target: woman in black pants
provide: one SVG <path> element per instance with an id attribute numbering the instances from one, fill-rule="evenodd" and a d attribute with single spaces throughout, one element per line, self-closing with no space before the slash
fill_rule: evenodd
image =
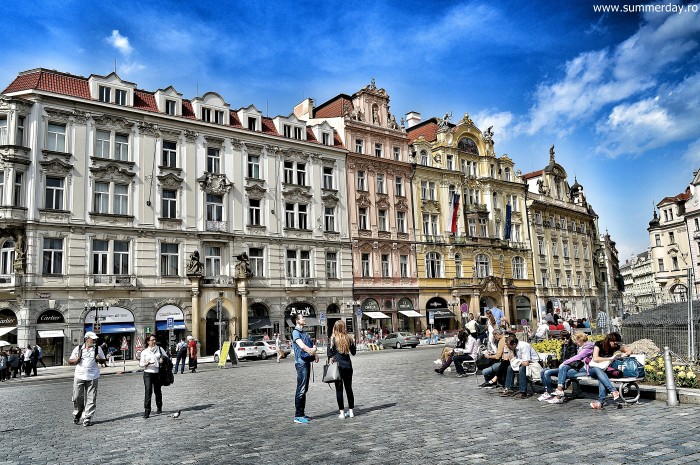
<path id="1" fill-rule="evenodd" d="M 352 380 L 353 370 L 350 355 L 356 355 L 356 347 L 353 337 L 348 334 L 344 320 L 340 319 L 334 324 L 333 333 L 329 342 L 328 352 L 328 356 L 334 359 L 338 366 L 341 380 L 335 382 L 336 394 L 337 402 L 339 410 L 339 418 L 343 420 L 346 416 L 344 410 L 343 387 L 345 387 L 345 391 L 348 399 L 348 409 L 347 416 L 353 419 L 354 397 L 352 386 Z"/>
<path id="2" fill-rule="evenodd" d="M 159 373 L 160 364 L 165 361 L 166 355 L 162 348 L 156 345 L 156 338 L 154 334 L 147 337 L 148 347 L 141 352 L 140 366 L 144 369 L 143 377 L 145 390 L 143 418 L 149 418 L 151 411 L 151 399 L 155 391 L 156 405 L 157 409 L 156 414 L 162 413 L 162 394 Z"/>

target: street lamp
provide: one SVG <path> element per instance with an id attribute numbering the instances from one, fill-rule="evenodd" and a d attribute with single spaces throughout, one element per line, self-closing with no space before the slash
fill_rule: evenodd
<path id="1" fill-rule="evenodd" d="M 88 300 L 84 305 L 86 312 L 95 310 L 95 314 L 93 326 L 93 331 L 97 334 L 101 334 L 101 321 L 99 315 L 99 310 L 104 310 L 107 305 L 104 300 L 96 301 Z"/>
<path id="2" fill-rule="evenodd" d="M 457 301 L 455 296 L 455 299 L 455 300 L 450 301 L 448 304 L 451 309 L 451 310 L 454 315 L 455 308 L 459 307 L 460 306 L 460 302 L 458 299 Z M 465 326 L 464 317 L 465 316 L 461 315 L 462 327 L 464 327 Z"/>
<path id="3" fill-rule="evenodd" d="M 354 322 L 355 316 L 355 307 L 359 308 L 362 302 L 358 300 L 353 300 L 351 301 L 347 301 L 343 304 L 350 309 L 352 316 Z M 358 316 L 357 320 L 357 324 L 355 330 L 355 335 L 356 343 L 359 343 L 360 326 L 361 320 L 361 316 Z"/>

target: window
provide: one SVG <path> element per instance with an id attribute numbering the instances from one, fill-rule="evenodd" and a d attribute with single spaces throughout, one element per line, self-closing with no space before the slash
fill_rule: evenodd
<path id="1" fill-rule="evenodd" d="M 302 128 L 298 127 L 294 127 L 294 138 L 298 140 L 303 140 L 303 133 Z"/>
<path id="2" fill-rule="evenodd" d="M 561 286 L 561 278 L 560 273 L 558 270 L 555 274 L 555 287 L 560 288 Z"/>
<path id="3" fill-rule="evenodd" d="M 514 257 L 512 261 L 512 273 L 513 279 L 525 279 L 525 263 L 523 257 Z"/>
<path id="4" fill-rule="evenodd" d="M 566 274 L 566 283 L 567 287 L 571 288 L 572 286 L 572 276 L 570 271 L 567 271 Z"/>
<path id="5" fill-rule="evenodd" d="M 538 250 L 540 255 L 544 255 L 545 253 L 544 238 L 540 237 L 538 237 Z"/>
<path id="6" fill-rule="evenodd" d="M 358 229 L 364 230 L 368 230 L 367 217 L 367 208 L 359 208 L 358 211 Z"/>
<path id="7" fill-rule="evenodd" d="M 172 141 L 163 141 L 162 158 L 162 165 L 166 167 L 173 168 L 177 167 L 177 143 Z"/>
<path id="8" fill-rule="evenodd" d="M 387 254 L 381 254 L 380 260 L 381 264 L 381 273 L 382 277 L 386 278 L 390 277 L 390 268 L 389 255 Z"/>
<path id="9" fill-rule="evenodd" d="M 306 185 L 306 164 L 304 163 L 297 163 L 296 169 L 297 181 L 297 185 L 304 186 Z"/>
<path id="10" fill-rule="evenodd" d="M 288 278 L 293 278 L 297 277 L 297 250 L 287 250 L 286 255 L 286 274 Z"/>
<path id="11" fill-rule="evenodd" d="M 107 131 L 101 131 L 96 131 L 96 135 L 95 156 L 102 158 L 110 158 L 110 133 Z"/>
<path id="12" fill-rule="evenodd" d="M 15 174 L 15 179 L 13 189 L 13 207 L 23 207 L 23 173 L 17 172 Z"/>
<path id="13" fill-rule="evenodd" d="M 115 153 L 114 160 L 127 161 L 128 159 L 129 145 L 128 140 L 128 136 L 119 134 L 115 134 Z"/>
<path id="14" fill-rule="evenodd" d="M 504 173 L 504 180 L 509 181 L 511 181 L 511 173 L 509 168 L 505 168 Z"/>
<path id="15" fill-rule="evenodd" d="M 384 194 L 386 193 L 385 186 L 385 178 L 384 174 L 377 174 L 376 182 L 377 192 L 378 193 Z"/>
<path id="16" fill-rule="evenodd" d="M 8 239 L 2 244 L 2 248 L 0 251 L 0 274 L 5 275 L 9 275 L 14 273 L 15 249 L 15 243 L 12 239 Z"/>
<path id="17" fill-rule="evenodd" d="M 423 149 L 420 153 L 420 164 L 426 166 L 428 166 L 428 155 L 426 151 L 424 150 Z"/>
<path id="18" fill-rule="evenodd" d="M 248 155 L 248 168 L 247 175 L 249 178 L 260 179 L 260 157 L 256 155 Z"/>
<path id="19" fill-rule="evenodd" d="M 324 207 L 324 230 L 327 232 L 336 232 L 335 225 L 335 207 Z"/>
<path id="20" fill-rule="evenodd" d="M 291 125 L 285 124 L 283 126 L 283 133 L 284 137 L 291 138 L 291 132 L 292 134 L 291 128 L 292 130 Z"/>
<path id="21" fill-rule="evenodd" d="M 574 232 L 576 231 L 576 222 L 577 221 L 573 220 L 571 222 L 571 231 Z"/>
<path id="22" fill-rule="evenodd" d="M 333 168 L 329 167 L 324 167 L 323 170 L 323 188 L 326 189 L 333 189 Z"/>
<path id="23" fill-rule="evenodd" d="M 294 180 L 294 162 L 289 161 L 285 161 L 284 164 L 284 182 L 288 184 L 293 184 Z"/>
<path id="24" fill-rule="evenodd" d="M 95 274 L 104 275 L 108 274 L 109 241 L 103 240 L 92 240 L 92 273 Z"/>
<path id="25" fill-rule="evenodd" d="M 95 213 L 101 213 L 105 214 L 109 213 L 109 194 L 110 184 L 108 183 L 97 182 L 95 185 L 94 198 L 93 209 Z"/>
<path id="26" fill-rule="evenodd" d="M 395 161 L 400 161 L 401 157 L 401 152 L 400 147 L 396 146 L 394 146 L 393 149 L 393 157 Z"/>
<path id="27" fill-rule="evenodd" d="M 326 252 L 326 277 L 329 279 L 337 279 L 337 252 Z"/>
<path id="28" fill-rule="evenodd" d="M 543 287 L 547 287 L 549 286 L 549 282 L 548 278 L 547 271 L 546 269 L 542 269 L 541 272 L 542 285 Z"/>
<path id="29" fill-rule="evenodd" d="M 370 254 L 368 253 L 362 253 L 361 256 L 361 276 L 364 277 L 369 277 L 370 275 Z"/>
<path id="30" fill-rule="evenodd" d="M 557 255 L 558 257 L 558 242 L 556 238 L 553 238 L 552 241 L 552 255 L 556 257 Z"/>
<path id="31" fill-rule="evenodd" d="M 308 229 L 308 224 L 307 217 L 308 219 L 307 211 L 308 205 L 302 204 L 298 204 L 298 215 L 299 229 L 304 229 L 304 230 Z"/>
<path id="32" fill-rule="evenodd" d="M 358 171 L 357 174 L 357 190 L 362 191 L 366 191 L 366 184 L 365 171 Z"/>
<path id="33" fill-rule="evenodd" d="M 44 238 L 43 243 L 43 249 L 42 272 L 45 275 L 58 275 L 62 273 L 62 262 L 63 238 Z"/>
<path id="34" fill-rule="evenodd" d="M 436 200 L 436 183 L 434 182 L 429 182 L 428 185 L 428 198 L 431 200 Z"/>
<path id="35" fill-rule="evenodd" d="M 439 253 L 434 252 L 430 252 L 426 254 L 426 278 L 439 278 L 442 276 L 441 271 L 441 257 Z"/>
<path id="36" fill-rule="evenodd" d="M 113 244 L 114 249 L 113 254 L 114 258 L 113 263 L 113 275 L 129 275 L 129 242 L 125 241 L 114 241 Z"/>
<path id="37" fill-rule="evenodd" d="M 296 222 L 296 218 L 295 205 L 297 204 L 291 203 L 285 203 L 285 214 L 286 224 L 285 222 L 287 228 L 295 228 Z"/>
<path id="38" fill-rule="evenodd" d="M 454 159 L 453 155 L 447 155 L 446 158 L 446 169 L 449 170 L 454 170 Z"/>
<path id="39" fill-rule="evenodd" d="M 587 244 L 584 244 L 583 247 L 583 256 L 584 260 L 588 260 L 589 259 L 588 254 L 588 248 Z"/>
<path id="40" fill-rule="evenodd" d="M 512 240 L 516 242 L 520 242 L 521 240 L 521 225 L 519 224 L 513 224 L 512 227 Z"/>
<path id="41" fill-rule="evenodd" d="M 4 181 L 5 177 L 5 173 L 4 171 L 0 171 L 0 206 L 4 206 L 4 189 L 5 185 Z"/>
<path id="42" fill-rule="evenodd" d="M 361 139 L 356 139 L 355 142 L 355 152 L 359 154 L 362 154 L 363 152 L 363 140 Z"/>
<path id="43" fill-rule="evenodd" d="M 221 266 L 222 254 L 221 247 L 217 246 L 205 246 L 205 276 L 221 276 Z"/>
<path id="44" fill-rule="evenodd" d="M 430 233 L 430 216 L 427 212 L 422 214 L 423 234 L 425 235 L 429 235 Z"/>
<path id="45" fill-rule="evenodd" d="M 437 236 L 439 233 L 439 218 L 437 214 L 433 214 L 435 215 L 431 215 L 431 231 L 432 235 Z"/>
<path id="46" fill-rule="evenodd" d="M 117 105 L 126 106 L 127 104 L 127 93 L 125 90 L 119 89 L 115 89 L 115 102 Z"/>
<path id="47" fill-rule="evenodd" d="M 469 236 L 474 237 L 478 236 L 477 235 L 476 230 L 476 219 L 474 218 L 468 218 L 468 220 Z"/>
<path id="48" fill-rule="evenodd" d="M 486 277 L 490 275 L 490 268 L 489 257 L 484 254 L 479 254 L 475 257 L 476 271 L 476 275 L 478 278 L 482 278 Z"/>
<path id="49" fill-rule="evenodd" d="M 3 116 L 4 117 L 0 117 L 0 145 L 6 145 L 9 143 L 8 136 L 8 121 L 7 117 Z"/>
<path id="50" fill-rule="evenodd" d="M 383 147 L 381 143 L 375 143 L 375 156 L 378 157 L 382 157 L 382 155 Z"/>
<path id="51" fill-rule="evenodd" d="M 260 248 L 249 248 L 248 253 L 252 275 L 252 276 L 257 277 L 264 277 L 264 249 Z"/>
<path id="52" fill-rule="evenodd" d="M 248 130 L 255 131 L 257 130 L 257 119 L 252 117 L 248 117 L 247 120 L 247 122 Z"/>
<path id="53" fill-rule="evenodd" d="M 402 177 L 396 177 L 395 180 L 395 195 L 398 196 L 403 196 L 403 182 Z"/>
<path id="54" fill-rule="evenodd" d="M 488 237 L 488 231 L 487 218 L 479 218 L 480 232 L 480 236 L 483 237 Z"/>
<path id="55" fill-rule="evenodd" d="M 114 184 L 114 194 L 113 213 L 117 215 L 128 215 L 128 186 L 126 185 Z"/>
<path id="56" fill-rule="evenodd" d="M 45 209 L 63 210 L 64 180 L 63 178 L 46 177 L 45 204 Z"/>
<path id="57" fill-rule="evenodd" d="M 216 110 L 215 113 L 215 122 L 216 124 L 223 125 L 224 123 L 224 112 L 220 110 Z"/>
<path id="58" fill-rule="evenodd" d="M 659 258 L 658 261 L 658 268 L 660 272 L 664 272 L 665 271 L 664 262 L 662 258 Z"/>
<path id="59" fill-rule="evenodd" d="M 398 233 L 405 233 L 406 231 L 406 213 L 403 211 L 397 211 L 396 215 L 396 219 L 397 229 Z"/>
<path id="60" fill-rule="evenodd" d="M 592 286 L 591 277 L 590 273 L 586 273 L 586 287 L 590 289 Z"/>
<path id="61" fill-rule="evenodd" d="M 574 258 L 577 259 L 579 258 L 579 251 L 578 244 L 576 243 L 573 244 Z"/>
<path id="62" fill-rule="evenodd" d="M 21 116 L 18 116 L 17 119 L 16 135 L 15 140 L 15 145 L 19 145 L 22 146 L 24 145 L 24 131 L 25 117 Z"/>
<path id="63" fill-rule="evenodd" d="M 103 86 L 99 86 L 99 91 L 98 93 L 99 97 L 98 97 L 100 102 L 107 102 L 107 103 L 111 102 L 111 88 Z"/>
<path id="64" fill-rule="evenodd" d="M 325 133 L 322 133 L 322 144 L 327 146 L 331 145 L 330 140 L 330 135 L 331 134 L 323 132 Z"/>
<path id="65" fill-rule="evenodd" d="M 169 115 L 174 116 L 177 114 L 177 109 L 176 105 L 177 105 L 176 101 L 168 99 L 166 99 L 165 106 L 165 113 Z"/>
<path id="66" fill-rule="evenodd" d="M 672 232 L 670 232 L 668 233 L 669 237 L 669 242 L 670 244 L 674 244 L 675 242 L 675 234 Z"/>
<path id="67" fill-rule="evenodd" d="M 288 184 L 295 184 L 295 178 L 297 185 L 306 185 L 306 164 L 301 162 L 296 163 L 291 161 L 284 161 L 284 182 Z"/>
<path id="68" fill-rule="evenodd" d="M 679 267 L 678 258 L 676 257 L 671 257 L 672 259 L 672 263 L 673 271 L 679 271 Z"/>
<path id="69" fill-rule="evenodd" d="M 455 259 L 454 257 L 455 265 L 455 274 L 456 278 L 461 278 L 462 276 L 462 258 L 461 254 L 455 254 Z"/>
<path id="70" fill-rule="evenodd" d="M 285 212 L 286 228 L 295 229 L 308 229 L 308 205 L 304 204 L 286 203 L 285 206 Z"/>
<path id="71" fill-rule="evenodd" d="M 223 221 L 223 198 L 219 195 L 207 194 L 206 201 L 206 221 Z"/>
<path id="72" fill-rule="evenodd" d="M 569 245 L 567 241 L 563 241 L 563 254 L 564 258 L 568 259 L 569 257 Z"/>
<path id="73" fill-rule="evenodd" d="M 695 230 L 696 231 L 700 230 L 700 220 L 698 218 L 694 218 L 694 222 Z"/>
<path id="74" fill-rule="evenodd" d="M 220 150 L 216 148 L 207 148 L 207 159 L 206 164 L 207 168 L 207 172 L 212 173 L 220 173 Z"/>
<path id="75" fill-rule="evenodd" d="M 160 243 L 160 272 L 161 276 L 178 276 L 179 272 L 179 254 L 178 250 L 179 246 L 177 243 Z"/>
<path id="76" fill-rule="evenodd" d="M 399 260 L 400 268 L 400 272 L 401 278 L 407 278 L 408 276 L 408 256 L 406 255 L 400 255 Z"/>
<path id="77" fill-rule="evenodd" d="M 581 273 L 577 273 L 577 287 L 582 288 L 582 277 Z"/>
<path id="78" fill-rule="evenodd" d="M 388 231 L 387 218 L 387 211 L 385 210 L 378 210 L 378 227 L 379 231 Z"/>
<path id="79" fill-rule="evenodd" d="M 491 178 L 495 178 L 496 176 L 495 165 L 493 164 L 491 164 L 489 168 L 489 175 Z"/>
<path id="80" fill-rule="evenodd" d="M 207 122 L 211 122 L 212 120 L 212 110 L 208 108 L 202 108 L 201 111 L 201 117 L 202 121 Z"/>
<path id="81" fill-rule="evenodd" d="M 428 194 L 427 181 L 421 181 L 421 199 L 426 199 L 428 198 Z"/>
<path id="82" fill-rule="evenodd" d="M 261 199 L 249 199 L 248 226 L 257 226 L 261 225 Z"/>

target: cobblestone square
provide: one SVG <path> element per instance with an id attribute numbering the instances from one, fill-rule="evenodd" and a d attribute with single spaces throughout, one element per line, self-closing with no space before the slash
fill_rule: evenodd
<path id="1" fill-rule="evenodd" d="M 495 390 L 478 389 L 474 377 L 456 378 L 454 371 L 441 376 L 433 372 L 440 348 L 424 347 L 361 353 L 354 358 L 355 419 L 338 420 L 334 391 L 320 381 L 323 365 L 317 364 L 307 403 L 307 413 L 314 419 L 306 426 L 292 423 L 295 373 L 291 359 L 277 365 L 274 360 L 243 362 L 236 368 L 217 369 L 213 363 L 201 364 L 198 374 L 178 374 L 173 386 L 164 387 L 164 415 L 142 419 L 143 385 L 141 373 L 103 376 L 100 381 L 94 427 L 74 426 L 71 420 L 71 379 L 44 380 L 10 381 L 0 387 L 5 403 L 0 450 L 0 465 L 21 464 L 65 464 L 85 462 L 104 464 L 260 464 L 333 463 L 384 464 L 497 463 L 520 464 L 562 463 L 593 464 L 663 463 L 672 464 L 700 462 L 697 418 L 700 410 L 695 404 L 669 408 L 663 402 L 648 401 L 626 408 L 594 411 L 587 406 L 591 399 L 574 400 L 563 405 L 540 404 L 533 398 L 523 400 L 500 398 Z M 178 420 L 170 416 L 179 409 L 182 413 Z"/>

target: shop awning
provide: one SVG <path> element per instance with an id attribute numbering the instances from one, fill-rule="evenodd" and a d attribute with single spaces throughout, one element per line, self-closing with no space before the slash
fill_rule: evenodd
<path id="1" fill-rule="evenodd" d="M 249 318 L 248 325 L 250 329 L 268 329 L 272 328 L 271 322 L 269 317 L 260 317 L 256 318 Z"/>
<path id="2" fill-rule="evenodd" d="M 133 324 L 123 323 L 118 323 L 114 324 L 102 324 L 101 329 L 101 334 L 111 334 L 127 332 L 136 332 L 136 328 Z M 85 326 L 85 331 L 93 331 L 93 326 L 94 325 L 90 324 Z"/>
<path id="3" fill-rule="evenodd" d="M 451 311 L 445 310 L 426 310 L 426 313 L 429 317 L 429 313 L 432 312 L 434 313 L 434 318 L 438 319 L 441 318 L 453 318 L 456 316 Z"/>
<path id="4" fill-rule="evenodd" d="M 401 310 L 398 312 L 408 317 L 415 318 L 425 317 L 422 314 L 414 310 Z"/>
<path id="5" fill-rule="evenodd" d="M 63 330 L 47 330 L 45 331 L 38 331 L 38 334 L 40 338 L 54 338 L 58 337 L 62 338 L 65 337 Z"/>
<path id="6" fill-rule="evenodd" d="M 184 321 L 180 320 L 175 320 L 174 323 L 173 330 L 185 330 L 187 329 Z M 156 321 L 156 327 L 157 331 L 166 331 L 168 330 L 167 321 Z M 104 324 L 103 327 L 104 329 Z"/>
<path id="7" fill-rule="evenodd" d="M 305 318 L 306 324 L 305 326 L 310 327 L 317 326 L 321 326 L 320 322 L 317 318 L 313 317 L 307 317 Z M 294 327 L 294 326 L 291 319 L 287 319 L 286 322 L 288 327 Z"/>
<path id="8" fill-rule="evenodd" d="M 372 319 L 390 319 L 391 317 L 381 312 L 364 312 L 362 316 L 366 316 Z"/>
<path id="9" fill-rule="evenodd" d="M 14 330 L 18 328 L 16 327 L 0 327 L 0 336 L 1 336 L 13 331 Z"/>

